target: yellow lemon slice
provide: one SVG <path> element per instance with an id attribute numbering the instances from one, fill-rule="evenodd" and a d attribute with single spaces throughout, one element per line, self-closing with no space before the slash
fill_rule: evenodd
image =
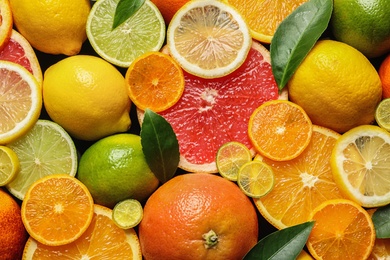
<path id="1" fill-rule="evenodd" d="M 116 204 L 113 210 L 112 214 L 112 218 L 115 224 L 119 227 L 123 229 L 127 229 L 132 228 L 138 225 L 141 221 L 143 217 L 143 208 L 141 204 L 138 200 L 132 199 L 127 199 Z"/>
<path id="2" fill-rule="evenodd" d="M 18 172 L 20 168 L 20 165 L 19 160 L 17 156 L 13 150 L 5 146 L 0 146 L 0 186 L 2 186 L 6 185 L 12 181 Z"/>

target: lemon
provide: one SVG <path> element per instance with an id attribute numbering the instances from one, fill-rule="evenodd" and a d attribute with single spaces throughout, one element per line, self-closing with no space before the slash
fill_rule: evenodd
<path id="1" fill-rule="evenodd" d="M 6 185 L 11 182 L 19 171 L 20 169 L 20 163 L 18 158 L 15 152 L 11 149 L 5 146 L 0 146 L 0 186 L 2 186 Z"/>
<path id="2" fill-rule="evenodd" d="M 273 170 L 270 166 L 263 162 L 258 160 L 254 160 L 246 163 L 240 167 L 237 178 L 237 182 L 241 190 L 248 196 L 254 198 L 261 198 L 267 194 L 273 189 L 275 181 Z"/>
<path id="3" fill-rule="evenodd" d="M 375 113 L 375 118 L 378 125 L 384 129 L 390 132 L 390 98 L 386 98 L 381 101 L 377 107 Z"/>
<path id="4" fill-rule="evenodd" d="M 127 93 L 127 89 L 124 77 L 114 66 L 101 58 L 87 55 L 76 55 L 64 59 L 51 66 L 45 71 L 43 85 L 43 93 L 44 105 L 50 118 L 63 127 L 75 138 L 83 140 L 96 140 L 109 135 L 119 132 L 125 132 L 130 128 L 131 122 L 129 114 L 131 103 Z"/>
<path id="5" fill-rule="evenodd" d="M 159 181 L 150 169 L 143 154 L 140 136 L 132 134 L 124 133 L 106 137 L 96 142 L 85 151 L 80 158 L 77 178 L 87 186 L 93 196 L 95 203 L 112 208 L 120 201 L 131 198 L 143 202 L 158 188 Z"/>
<path id="6" fill-rule="evenodd" d="M 30 43 L 33 47 L 42 52 L 53 54 L 57 54 L 74 55 L 79 53 L 83 43 L 87 38 L 85 29 L 87 18 L 91 8 L 90 0 L 69 0 L 65 1 L 61 0 L 10 0 L 11 9 L 13 14 L 14 23 L 17 29 Z"/>
<path id="7" fill-rule="evenodd" d="M 341 133 L 359 125 L 372 123 L 374 120 L 375 110 L 382 97 L 382 91 L 381 82 L 378 73 L 368 59 L 360 52 L 354 48 L 344 43 L 332 40 L 322 40 L 317 42 L 298 68 L 288 83 L 289 96 L 292 101 L 302 107 L 308 115 L 314 124 L 326 127 Z"/>
<path id="8" fill-rule="evenodd" d="M 143 208 L 141 204 L 138 200 L 132 199 L 127 199 L 118 203 L 117 203 L 113 209 L 112 216 L 112 218 L 115 224 L 119 227 L 123 229 L 128 229 L 137 226 L 141 221 L 143 217 Z"/>

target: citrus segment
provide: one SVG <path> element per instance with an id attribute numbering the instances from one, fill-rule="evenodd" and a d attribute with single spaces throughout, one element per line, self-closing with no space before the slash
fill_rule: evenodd
<path id="1" fill-rule="evenodd" d="M 272 168 L 266 164 L 260 161 L 252 161 L 243 165 L 240 169 L 238 174 L 238 178 L 237 182 L 239 186 L 247 196 L 254 198 L 260 198 L 264 196 L 269 193 L 272 189 L 274 185 L 274 176 Z"/>
<path id="2" fill-rule="evenodd" d="M 378 125 L 382 128 L 388 131 L 390 131 L 390 98 L 385 98 L 387 99 L 383 99 L 376 108 L 375 113 L 375 119 Z"/>
<path id="3" fill-rule="evenodd" d="M 0 0 L 0 51 L 8 41 L 10 37 L 12 30 L 13 24 L 13 20 L 11 8 L 8 0 Z"/>
<path id="4" fill-rule="evenodd" d="M 17 156 L 13 150 L 5 146 L 0 146 L 0 186 L 2 186 L 6 185 L 11 182 L 19 171 L 20 169 L 20 165 L 19 160 Z"/>
<path id="5" fill-rule="evenodd" d="M 44 177 L 33 183 L 27 192 L 21 208 L 22 219 L 28 233 L 36 240 L 46 245 L 55 246 L 71 243 L 81 236 L 91 223 L 93 215 L 93 200 L 87 188 L 79 181 L 74 177 L 64 174 L 54 174 L 49 176 Z"/>
<path id="6" fill-rule="evenodd" d="M 183 69 L 189 73 L 204 78 L 215 78 L 224 76 L 235 70 L 244 62 L 250 48 L 252 40 L 247 26 L 244 20 L 236 10 L 222 1 L 209 1 L 202 0 L 198 1 L 189 1 L 179 9 L 173 17 L 168 27 L 167 34 L 167 43 L 170 52 L 174 59 L 176 59 Z"/>
<path id="7" fill-rule="evenodd" d="M 159 52 L 148 52 L 136 59 L 130 66 L 127 71 L 125 76 L 128 89 L 129 97 L 137 107 L 143 110 L 148 108 L 156 112 L 164 111 L 174 105 L 180 98 L 184 90 L 185 83 L 182 69 L 169 55 Z"/>
<path id="8" fill-rule="evenodd" d="M 309 118 L 303 109 L 299 106 L 289 101 L 283 100 L 272 100 L 264 103 L 254 111 L 250 117 L 249 122 L 248 134 L 251 141 L 258 152 L 264 156 L 274 160 L 281 161 L 290 160 L 302 153 L 309 143 L 312 135 L 312 124 Z"/>
<path id="9" fill-rule="evenodd" d="M 128 229 L 134 227 L 140 223 L 143 217 L 143 210 L 142 206 L 139 201 L 138 201 L 134 199 L 127 199 L 116 204 L 113 210 L 112 217 L 113 220 L 115 224 L 119 227 L 123 229 Z"/>

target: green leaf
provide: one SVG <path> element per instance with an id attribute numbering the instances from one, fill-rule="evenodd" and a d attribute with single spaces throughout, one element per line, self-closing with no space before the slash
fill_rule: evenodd
<path id="1" fill-rule="evenodd" d="M 164 183 L 170 179 L 175 175 L 180 158 L 179 147 L 178 141 L 174 132 L 170 124 L 161 116 L 149 109 L 146 108 L 140 134 L 142 147 L 146 160 L 151 170 L 162 183 Z"/>
<path id="2" fill-rule="evenodd" d="M 313 220 L 312 221 L 286 228 L 272 233 L 265 237 L 261 240 L 245 255 L 244 260 L 255 260 L 260 259 L 264 260 L 291 259 L 296 259 L 296 258 L 302 250 L 306 243 L 314 224 Z"/>
<path id="3" fill-rule="evenodd" d="M 326 29 L 330 20 L 333 8 L 333 0 L 311 0 L 301 5 L 281 22 L 276 31 L 271 42 L 270 49 L 272 71 L 279 89 L 282 90 L 301 63 L 306 56 Z"/>
<path id="4" fill-rule="evenodd" d="M 145 0 L 119 0 L 119 1 L 116 8 L 114 18 L 112 29 L 113 30 L 128 19 L 129 18 L 140 9 L 143 4 L 144 4 Z"/>
<path id="5" fill-rule="evenodd" d="M 376 237 L 379 238 L 390 238 L 390 205 L 386 205 L 388 206 L 381 207 L 376 210 L 373 215 L 372 218 L 374 225 L 376 233 Z"/>

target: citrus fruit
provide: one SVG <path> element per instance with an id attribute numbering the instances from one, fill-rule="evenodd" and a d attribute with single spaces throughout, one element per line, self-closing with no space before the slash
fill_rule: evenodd
<path id="1" fill-rule="evenodd" d="M 139 135 L 124 133 L 126 134 L 118 134 L 103 138 L 91 145 L 81 156 L 77 176 L 88 188 L 93 196 L 95 203 L 112 208 L 120 201 L 131 198 L 143 202 L 155 191 L 159 184 L 158 180 L 148 166 L 142 150 L 141 139 Z"/>
<path id="2" fill-rule="evenodd" d="M 277 1 L 255 0 L 225 0 L 230 4 L 236 8 L 243 15 L 247 22 L 251 32 L 253 38 L 260 41 L 264 43 L 270 43 L 275 32 L 278 26 L 282 21 L 285 18 L 291 13 L 300 5 L 308 1 L 306 0 L 281 0 Z"/>
<path id="3" fill-rule="evenodd" d="M 136 106 L 144 111 L 147 107 L 148 108 L 155 112 L 161 112 L 173 106 L 180 98 L 184 90 L 184 85 L 185 85 L 183 72 L 180 66 L 168 55 L 161 52 L 146 52 L 146 53 L 137 58 L 130 66 L 127 71 L 125 77 L 128 88 L 129 97 Z"/>
<path id="4" fill-rule="evenodd" d="M 30 130 L 39 118 L 42 106 L 42 94 L 40 85 L 29 71 L 20 65 L 9 61 L 0 61 L 0 112 L 0 144 L 6 144 L 15 140 L 25 134 L 29 130 Z"/>
<path id="5" fill-rule="evenodd" d="M 313 228 L 308 238 L 307 245 L 309 252 L 313 255 L 315 259 L 367 259 L 371 252 L 375 241 L 375 231 L 373 223 L 368 213 L 359 205 L 349 200 L 343 199 L 337 199 L 324 202 L 314 209 L 311 215 L 311 220 L 315 221 Z"/>
<path id="6" fill-rule="evenodd" d="M 330 26 L 334 36 L 338 40 L 344 42 L 360 51 L 366 56 L 371 58 L 380 56 L 390 51 L 390 15 L 389 11 L 390 7 L 390 2 L 387 0 L 364 1 L 358 0 L 335 0 L 333 6 L 332 19 L 331 17 Z"/>
<path id="7" fill-rule="evenodd" d="M 248 28 L 244 20 L 236 10 L 222 1 L 213 1 L 201 0 L 199 1 L 190 1 L 181 7 L 173 17 L 168 27 L 167 34 L 167 45 L 172 56 L 181 66 L 187 72 L 194 75 L 205 78 L 216 78 L 224 76 L 236 70 L 244 61 L 251 47 L 252 41 Z"/>
<path id="8" fill-rule="evenodd" d="M 288 83 L 289 97 L 291 101 L 301 106 L 308 115 L 313 123 L 319 125 L 326 127 L 341 133 L 359 125 L 372 123 L 374 120 L 375 109 L 382 97 L 382 92 L 381 81 L 375 68 L 365 56 L 354 48 L 344 43 L 331 40 L 319 40 L 311 50 L 295 72 Z"/>
<path id="9" fill-rule="evenodd" d="M 19 171 L 20 169 L 20 165 L 19 160 L 15 152 L 11 149 L 5 146 L 0 146 L 0 186 L 2 186 L 6 185 L 11 182 Z"/>
<path id="10" fill-rule="evenodd" d="M 157 7 L 149 0 L 146 0 L 139 10 L 124 22 L 117 27 L 113 29 L 113 25 L 116 7 L 118 4 L 119 0 L 99 0 L 94 4 L 88 17 L 86 28 L 88 38 L 93 48 L 101 57 L 115 65 L 122 67 L 129 67 L 132 62 L 138 57 L 148 51 L 159 51 L 165 40 L 165 23 L 163 18 Z"/>
<path id="11" fill-rule="evenodd" d="M 6 44 L 8 41 L 10 37 L 12 30 L 13 24 L 13 20 L 11 8 L 8 0 L 0 0 L 0 21 L 1 19 L 0 28 L 0 51 L 3 47 L 5 43 Z"/>
<path id="12" fill-rule="evenodd" d="M 229 141 L 236 141 L 245 144 L 249 149 L 253 149 L 247 134 L 249 116 L 254 110 L 265 101 L 281 98 L 287 99 L 286 90 L 279 94 L 279 91 L 271 70 L 269 51 L 264 46 L 254 42 L 245 62 L 240 68 L 225 77 L 213 79 L 204 79 L 184 72 L 185 82 L 185 88 L 182 96 L 174 106 L 160 113 L 171 125 L 177 137 L 179 143 L 180 155 L 179 167 L 190 172 L 218 172 L 215 161 L 217 151 L 223 144 Z M 138 116 L 141 122 L 143 114 L 138 111 Z"/>
<path id="13" fill-rule="evenodd" d="M 169 24 L 174 14 L 186 3 L 191 0 L 151 0 L 157 7 L 161 13 L 164 19 L 166 24 Z"/>
<path id="14" fill-rule="evenodd" d="M 74 177 L 64 174 L 54 174 L 42 178 L 34 182 L 29 188 L 22 203 L 21 210 L 22 220 L 25 227 L 32 238 L 46 245 L 55 246 L 64 245 L 73 242 L 78 238 L 86 231 L 92 220 L 93 214 L 93 199 L 87 188 L 78 180 Z"/>
<path id="15" fill-rule="evenodd" d="M 383 99 L 388 98 L 390 97 L 390 54 L 388 55 L 387 55 L 380 65 L 378 72 L 379 74 L 380 79 L 382 83 L 382 97 Z"/>
<path id="16" fill-rule="evenodd" d="M 11 36 L 9 40 L 4 47 L 0 52 L 0 60 L 6 60 L 17 63 L 25 67 L 29 72 L 33 74 L 40 85 L 42 85 L 43 77 L 40 65 L 34 50 L 28 41 L 19 33 L 15 30 L 12 30 Z"/>
<path id="17" fill-rule="evenodd" d="M 42 52 L 50 54 L 57 54 L 74 55 L 79 53 L 84 42 L 87 38 L 85 30 L 88 15 L 91 8 L 90 0 L 70 0 L 66 1 L 58 0 L 10 0 L 10 3 L 15 25 L 17 29 L 29 42 L 33 47 Z"/>
<path id="18" fill-rule="evenodd" d="M 390 98 L 386 98 L 382 100 L 381 101 L 375 111 L 375 119 L 378 125 L 382 128 L 388 131 L 390 131 Z"/>
<path id="19" fill-rule="evenodd" d="M 130 128 L 131 122 L 129 111 L 130 113 L 131 102 L 128 96 L 126 85 L 123 75 L 112 65 L 106 61 L 98 57 L 87 55 L 76 55 L 74 56 L 65 58 L 50 66 L 44 73 L 43 90 L 43 96 L 45 109 L 52 120 L 59 124 L 73 137 L 83 140 L 93 141 L 112 134 L 120 132 L 125 132 Z"/>
<path id="20" fill-rule="evenodd" d="M 251 161 L 241 166 L 239 171 L 238 176 L 237 182 L 242 191 L 248 196 L 254 198 L 260 198 L 264 196 L 269 193 L 272 189 L 274 185 L 274 176 L 272 168 L 266 164 L 260 161 Z"/>
<path id="21" fill-rule="evenodd" d="M 136 226 L 141 222 L 143 215 L 143 208 L 139 201 L 138 201 L 134 199 L 127 199 L 116 204 L 113 210 L 112 217 L 113 220 L 115 224 L 119 227 L 124 229 L 128 229 Z"/>
<path id="22" fill-rule="evenodd" d="M 255 110 L 250 117 L 249 121 L 248 134 L 252 143 L 258 152 L 262 155 L 273 160 L 280 161 L 284 161 L 293 159 L 303 152 L 310 142 L 312 133 L 312 123 L 304 110 L 299 106 L 287 100 L 272 100 L 264 103 Z"/>
<path id="23" fill-rule="evenodd" d="M 57 259 L 61 258 L 76 259 L 108 259 L 117 260 L 128 259 L 141 260 L 142 258 L 138 237 L 133 228 L 125 230 L 121 229 L 115 225 L 111 218 L 112 210 L 108 208 L 94 204 L 94 211 L 91 223 L 86 231 L 76 240 L 72 243 L 60 246 L 48 246 L 40 243 L 30 237 L 26 243 L 23 254 L 24 259 Z"/>
<path id="24" fill-rule="evenodd" d="M 367 259 L 370 260 L 375 260 L 386 259 L 390 257 L 390 238 L 376 238 L 375 241 L 375 243 L 372 251 L 370 255 Z M 374 212 L 378 209 L 376 208 L 369 208 L 371 209 L 367 209 L 367 212 L 370 216 L 372 219 Z"/>
<path id="25" fill-rule="evenodd" d="M 309 220 L 310 213 L 313 209 L 324 201 L 332 199 L 344 198 L 344 197 L 333 179 L 330 163 L 330 159 L 333 147 L 340 135 L 334 131 L 314 125 L 311 140 L 307 148 L 297 158 L 287 161 L 275 161 L 262 157 L 257 157 L 257 160 L 261 160 L 273 169 L 275 180 L 274 188 L 265 196 L 259 199 L 255 199 L 255 204 L 264 218 L 276 228 L 281 229 L 303 223 Z"/>
<path id="26" fill-rule="evenodd" d="M 52 121 L 40 119 L 28 133 L 18 140 L 7 145 L 11 149 L 15 152 L 18 157 L 20 164 L 20 170 L 12 181 L 6 187 L 14 196 L 22 200 L 27 190 L 33 182 L 45 176 L 57 173 L 66 173 L 71 176 L 75 176 L 77 169 L 77 152 L 74 142 L 64 129 Z"/>
<path id="27" fill-rule="evenodd" d="M 181 175 L 177 175 L 158 188 L 149 198 L 144 207 L 144 216 L 139 226 L 139 236 L 142 252 L 145 259 L 241 259 L 257 243 L 258 235 L 258 222 L 256 211 L 249 198 L 243 194 L 236 184 L 217 175 L 201 173 L 189 173 Z"/>
<path id="28" fill-rule="evenodd" d="M 0 188 L 0 228 L 1 232 L 0 241 L 0 254 L 2 259 L 21 259 L 23 249 L 28 236 L 23 224 L 21 216 L 21 210 L 19 204 L 15 201 L 13 197 Z"/>
<path id="29" fill-rule="evenodd" d="M 217 151 L 216 160 L 216 165 L 219 173 L 225 178 L 232 181 L 237 181 L 238 173 L 241 166 L 248 162 L 252 161 L 252 155 L 248 147 L 243 144 L 239 142 L 233 141 L 229 141 L 221 146 Z"/>
<path id="30" fill-rule="evenodd" d="M 308 253 L 304 250 L 302 250 L 300 254 L 298 256 L 296 260 L 313 260 L 314 258 Z"/>
<path id="31" fill-rule="evenodd" d="M 331 162 L 332 170 L 335 180 L 339 187 L 346 195 L 350 199 L 365 207 L 376 207 L 385 205 L 390 203 L 390 186 L 388 180 L 388 172 L 390 153 L 390 133 L 378 126 L 370 125 L 363 125 L 354 128 L 343 134 L 336 143 L 332 153 Z"/>

